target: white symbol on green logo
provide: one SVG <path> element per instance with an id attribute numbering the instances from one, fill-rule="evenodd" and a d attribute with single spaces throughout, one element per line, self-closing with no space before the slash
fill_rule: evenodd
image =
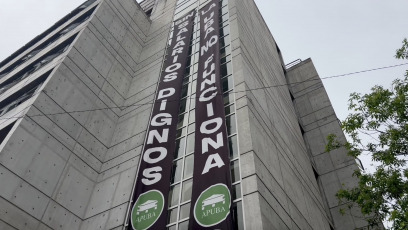
<path id="1" fill-rule="evenodd" d="M 227 186 L 223 184 L 216 184 L 203 191 L 197 200 L 194 207 L 194 216 L 197 223 L 204 227 L 210 227 L 218 224 L 226 219 L 230 212 L 231 199 L 230 192 Z"/>
<path id="2" fill-rule="evenodd" d="M 151 191 L 141 194 L 138 198 L 132 209 L 131 221 L 133 229 L 138 230 L 142 230 L 147 229 L 153 225 L 157 221 L 161 214 L 163 210 L 164 204 L 164 198 L 161 192 L 157 190 L 151 190 Z"/>

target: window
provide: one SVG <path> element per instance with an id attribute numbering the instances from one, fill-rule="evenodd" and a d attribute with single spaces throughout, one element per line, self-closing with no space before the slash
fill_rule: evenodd
<path id="1" fill-rule="evenodd" d="M 4 92 L 22 80 L 26 78 L 36 71 L 38 70 L 50 62 L 63 53 L 68 49 L 72 42 L 75 38 L 77 34 L 75 34 L 65 41 L 41 57 L 36 61 L 32 63 L 2 83 L 0 85 L 0 94 Z"/>
<path id="2" fill-rule="evenodd" d="M 11 65 L 0 72 L 0 79 L 25 62 L 32 58 L 42 50 L 57 40 L 61 37 L 81 24 L 89 18 L 94 11 L 96 7 L 92 8 L 85 13 L 55 34 L 39 45 L 32 51 L 20 59 L 16 61 Z M 55 29 L 60 26 L 68 20 L 76 15 L 72 13 L 66 17 L 62 19 L 58 22 L 52 27 L 48 30 L 34 39 L 25 46 L 0 63 L 0 66 L 3 66 L 30 47 L 45 37 Z M 89 5 L 96 1 L 94 0 L 90 0 L 82 5 L 88 4 Z M 78 9 L 82 10 L 81 5 Z"/>
<path id="3" fill-rule="evenodd" d="M 26 101 L 34 95 L 49 75 L 51 71 L 50 71 L 35 80 L 11 95 L 4 100 L 0 102 L 0 116 L 2 116 L 14 109 L 24 102 Z"/>
<path id="4" fill-rule="evenodd" d="M 0 144 L 2 143 L 8 134 L 11 130 L 15 123 L 14 121 L 13 123 L 12 123 L 0 130 Z"/>
<path id="5" fill-rule="evenodd" d="M 150 17 L 152 13 L 153 9 L 152 7 L 151 9 L 147 10 L 146 13 L 147 16 Z"/>

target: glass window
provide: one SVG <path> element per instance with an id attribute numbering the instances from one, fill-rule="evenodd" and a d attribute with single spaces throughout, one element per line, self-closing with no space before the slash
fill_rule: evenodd
<path id="1" fill-rule="evenodd" d="M 188 133 L 196 132 L 195 131 L 195 125 L 196 125 L 194 122 L 192 125 L 191 123 L 188 127 Z"/>
<path id="2" fill-rule="evenodd" d="M 188 121 L 187 120 L 187 113 L 183 113 L 185 114 L 182 114 L 178 116 L 178 120 L 177 129 L 181 129 L 179 128 L 186 126 Z"/>
<path id="3" fill-rule="evenodd" d="M 194 151 L 195 141 L 195 133 L 191 133 L 193 134 L 188 135 L 187 140 L 187 148 L 186 153 L 188 154 Z"/>
<path id="4" fill-rule="evenodd" d="M 178 129 L 176 134 L 176 138 L 178 138 L 186 135 L 187 130 L 185 126 L 184 128 Z"/>
<path id="5" fill-rule="evenodd" d="M 0 131 L 0 144 L 2 143 L 13 127 L 16 122 L 14 120 L 14 122 L 8 125 L 2 129 Z"/>
<path id="6" fill-rule="evenodd" d="M 235 107 L 235 105 L 233 104 L 229 106 L 226 106 L 225 109 L 225 114 L 226 116 L 232 113 L 234 113 Z"/>
<path id="7" fill-rule="evenodd" d="M 40 52 L 42 49 L 40 48 L 38 48 L 32 51 L 24 57 L 22 59 L 23 63 L 24 62 L 30 59 Z"/>
<path id="8" fill-rule="evenodd" d="M 194 154 L 192 154 L 190 155 L 185 158 L 184 175 L 183 179 L 184 178 L 188 178 L 193 176 L 194 160 Z"/>
<path id="9" fill-rule="evenodd" d="M 190 203 L 183 205 L 180 207 L 180 220 L 184 219 L 189 217 L 190 211 Z"/>
<path id="10" fill-rule="evenodd" d="M 179 202 L 179 196 L 180 188 L 180 184 L 176 184 L 178 185 L 171 186 L 169 194 L 169 207 L 171 207 L 177 205 Z"/>
<path id="11" fill-rule="evenodd" d="M 187 84 L 187 82 L 188 84 L 191 76 L 190 75 L 183 78 L 183 85 Z"/>
<path id="12" fill-rule="evenodd" d="M 192 92 L 196 92 L 197 85 L 197 81 L 195 79 L 192 83 Z"/>
<path id="13" fill-rule="evenodd" d="M 233 94 L 229 92 L 225 93 L 223 95 L 224 102 L 224 105 L 228 105 L 234 102 Z"/>
<path id="14" fill-rule="evenodd" d="M 178 161 L 173 162 L 172 174 L 171 178 L 171 182 L 172 184 L 180 181 L 181 179 L 181 172 L 182 164 L 182 160 L 178 160 Z"/>
<path id="15" fill-rule="evenodd" d="M 227 55 L 230 56 L 229 54 L 230 52 L 229 53 L 230 46 L 228 46 L 230 45 L 226 46 L 220 49 L 220 54 L 221 60 L 227 56 Z M 225 61 L 222 61 L 221 61 L 222 65 Z"/>
<path id="16" fill-rule="evenodd" d="M 227 35 L 220 38 L 220 47 L 224 47 L 230 45 L 230 40 L 229 35 Z"/>
<path id="17" fill-rule="evenodd" d="M 188 92 L 188 87 L 189 89 L 188 85 L 184 85 L 182 88 L 181 93 L 181 98 L 183 98 L 187 96 Z"/>
<path id="18" fill-rule="evenodd" d="M 26 55 L 22 58 L 16 61 L 2 71 L 0 73 L 0 78 L 6 75 L 21 64 L 35 56 L 35 55 L 46 47 L 53 43 L 57 40 L 63 35 L 62 32 L 68 28 L 71 27 L 71 28 L 68 32 L 73 29 L 79 25 L 84 21 L 89 18 L 91 14 L 92 14 L 96 7 L 93 7 L 70 24 L 57 33 L 52 36 L 42 43 L 37 46 L 33 51 Z M 49 35 L 49 31 L 53 31 L 63 24 L 69 20 L 82 10 L 82 9 L 77 8 L 63 19 L 59 21 L 55 24 L 52 27 L 29 42 L 25 47 L 33 47 L 38 42 L 42 39 Z M 1 67 L 28 49 L 20 49 L 9 57 L 0 63 Z M 74 23 L 76 25 L 73 27 Z"/>
<path id="19" fill-rule="evenodd" d="M 221 68 L 221 76 L 222 78 L 227 76 L 231 74 L 232 74 L 232 66 L 231 62 L 226 63 L 222 64 L 220 68 Z"/>
<path id="20" fill-rule="evenodd" d="M 186 76 L 190 75 L 190 70 L 192 66 L 187 66 L 189 67 L 186 67 L 184 74 L 184 76 Z"/>
<path id="21" fill-rule="evenodd" d="M 231 55 L 228 55 L 221 58 L 221 63 L 223 64 L 227 62 L 230 62 L 231 60 Z"/>
<path id="22" fill-rule="evenodd" d="M 234 183 L 240 180 L 239 162 L 239 160 L 236 160 L 236 161 L 231 162 L 231 183 Z"/>
<path id="23" fill-rule="evenodd" d="M 241 198 L 241 184 L 235 184 L 237 185 L 233 185 L 232 188 L 232 200 L 237 200 L 235 199 Z"/>
<path id="24" fill-rule="evenodd" d="M 182 194 L 182 198 L 181 202 L 185 202 L 191 200 L 192 187 L 193 181 L 194 180 L 190 179 L 186 181 L 183 184 Z"/>
<path id="25" fill-rule="evenodd" d="M 185 221 L 181 223 L 180 222 L 178 230 L 188 230 L 188 226 L 189 222 L 187 221 Z"/>
<path id="26" fill-rule="evenodd" d="M 11 77 L 7 79 L 4 83 L 2 83 L 0 87 L 2 88 L 7 85 L 15 81 L 18 81 L 13 84 L 16 84 L 36 71 L 50 62 L 68 49 L 70 45 L 76 36 L 78 34 L 75 34 L 59 45 L 48 52 L 26 67 L 21 70 Z M 3 91 L 7 90 L 7 86 Z"/>
<path id="27" fill-rule="evenodd" d="M 189 116 L 189 124 L 196 122 L 195 121 L 195 110 L 191 110 Z"/>
<path id="28" fill-rule="evenodd" d="M 174 157 L 174 159 L 176 159 L 182 156 L 183 156 L 184 151 L 185 147 L 185 137 L 182 138 L 177 140 L 176 141 L 176 147 Z"/>
<path id="29" fill-rule="evenodd" d="M 225 26 L 220 29 L 220 35 L 221 37 L 229 34 L 230 32 L 230 26 L 228 25 Z"/>
<path id="30" fill-rule="evenodd" d="M 174 225 L 167 228 L 169 230 L 176 230 L 176 225 Z"/>
<path id="31" fill-rule="evenodd" d="M 244 228 L 243 220 L 242 203 L 240 200 L 239 202 L 233 203 L 232 206 L 232 217 L 235 227 L 236 225 L 238 230 L 243 230 Z"/>
<path id="32" fill-rule="evenodd" d="M 96 1 L 97 0 L 89 0 L 87 1 L 77 8 L 82 9 L 86 8 Z"/>
<path id="33" fill-rule="evenodd" d="M 177 216 L 178 208 L 174 208 L 176 209 L 169 210 L 168 221 L 169 224 L 173 223 L 177 221 Z"/>
<path id="34" fill-rule="evenodd" d="M 235 114 L 234 114 L 230 116 L 229 115 L 226 119 L 226 123 L 227 131 L 228 136 L 232 134 L 236 133 L 236 127 Z"/>
<path id="35" fill-rule="evenodd" d="M 193 94 L 191 97 L 190 105 L 190 109 L 195 109 L 196 101 L 196 94 Z"/>
<path id="36" fill-rule="evenodd" d="M 184 100 L 183 98 L 180 102 L 179 113 L 183 113 L 186 112 L 187 104 L 187 100 L 188 100 L 186 97 Z"/>
<path id="37" fill-rule="evenodd" d="M 239 156 L 237 144 L 237 137 L 236 135 L 229 138 L 229 144 L 230 158 L 233 159 L 237 158 Z"/>
<path id="38" fill-rule="evenodd" d="M 232 89 L 233 89 L 233 82 L 232 75 L 231 75 L 227 77 L 226 77 L 221 80 L 222 88 L 223 92 L 226 92 Z"/>
<path id="39" fill-rule="evenodd" d="M 0 116 L 1 116 L 7 113 L 20 105 L 33 96 L 36 92 L 41 86 L 43 82 L 47 79 L 51 70 L 46 73 L 42 75 L 38 78 L 32 82 L 25 86 L 2 101 L 0 103 Z"/>

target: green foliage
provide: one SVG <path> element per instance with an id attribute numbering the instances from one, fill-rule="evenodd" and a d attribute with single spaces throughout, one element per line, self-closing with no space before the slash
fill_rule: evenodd
<path id="1" fill-rule="evenodd" d="M 349 109 L 352 113 L 342 122 L 342 129 L 350 138 L 350 142 L 340 143 L 334 135 L 329 135 L 326 151 L 330 151 L 344 146 L 349 154 L 356 158 L 364 154 L 369 154 L 376 165 L 373 173 L 356 171 L 354 175 L 359 179 L 358 187 L 351 189 L 341 189 L 336 196 L 343 202 L 352 202 L 358 205 L 371 225 L 386 220 L 392 222 L 392 229 L 399 230 L 408 229 L 408 171 L 407 167 L 408 153 L 408 71 L 404 78 L 393 81 L 391 89 L 387 89 L 381 86 L 374 86 L 369 94 L 354 93 L 350 95 L 349 104 Z M 408 42 L 405 38 L 402 48 L 397 50 L 396 57 L 400 59 L 408 59 Z"/>

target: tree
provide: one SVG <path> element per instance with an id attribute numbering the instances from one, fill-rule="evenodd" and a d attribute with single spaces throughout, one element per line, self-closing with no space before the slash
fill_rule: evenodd
<path id="1" fill-rule="evenodd" d="M 408 171 L 407 167 L 408 153 L 408 70 L 404 78 L 393 81 L 391 89 L 386 89 L 381 86 L 374 86 L 368 94 L 351 93 L 349 101 L 349 108 L 352 112 L 342 123 L 342 129 L 350 138 L 346 143 L 342 143 L 333 135 L 329 135 L 326 151 L 345 147 L 349 155 L 356 158 L 363 154 L 369 154 L 376 165 L 373 173 L 357 171 L 352 174 L 360 180 L 357 188 L 347 189 L 341 189 L 336 195 L 340 201 L 358 205 L 372 227 L 382 221 L 390 221 L 394 230 L 408 229 Z M 396 59 L 408 59 L 408 42 L 405 38 L 402 48 L 398 49 L 396 53 Z"/>

